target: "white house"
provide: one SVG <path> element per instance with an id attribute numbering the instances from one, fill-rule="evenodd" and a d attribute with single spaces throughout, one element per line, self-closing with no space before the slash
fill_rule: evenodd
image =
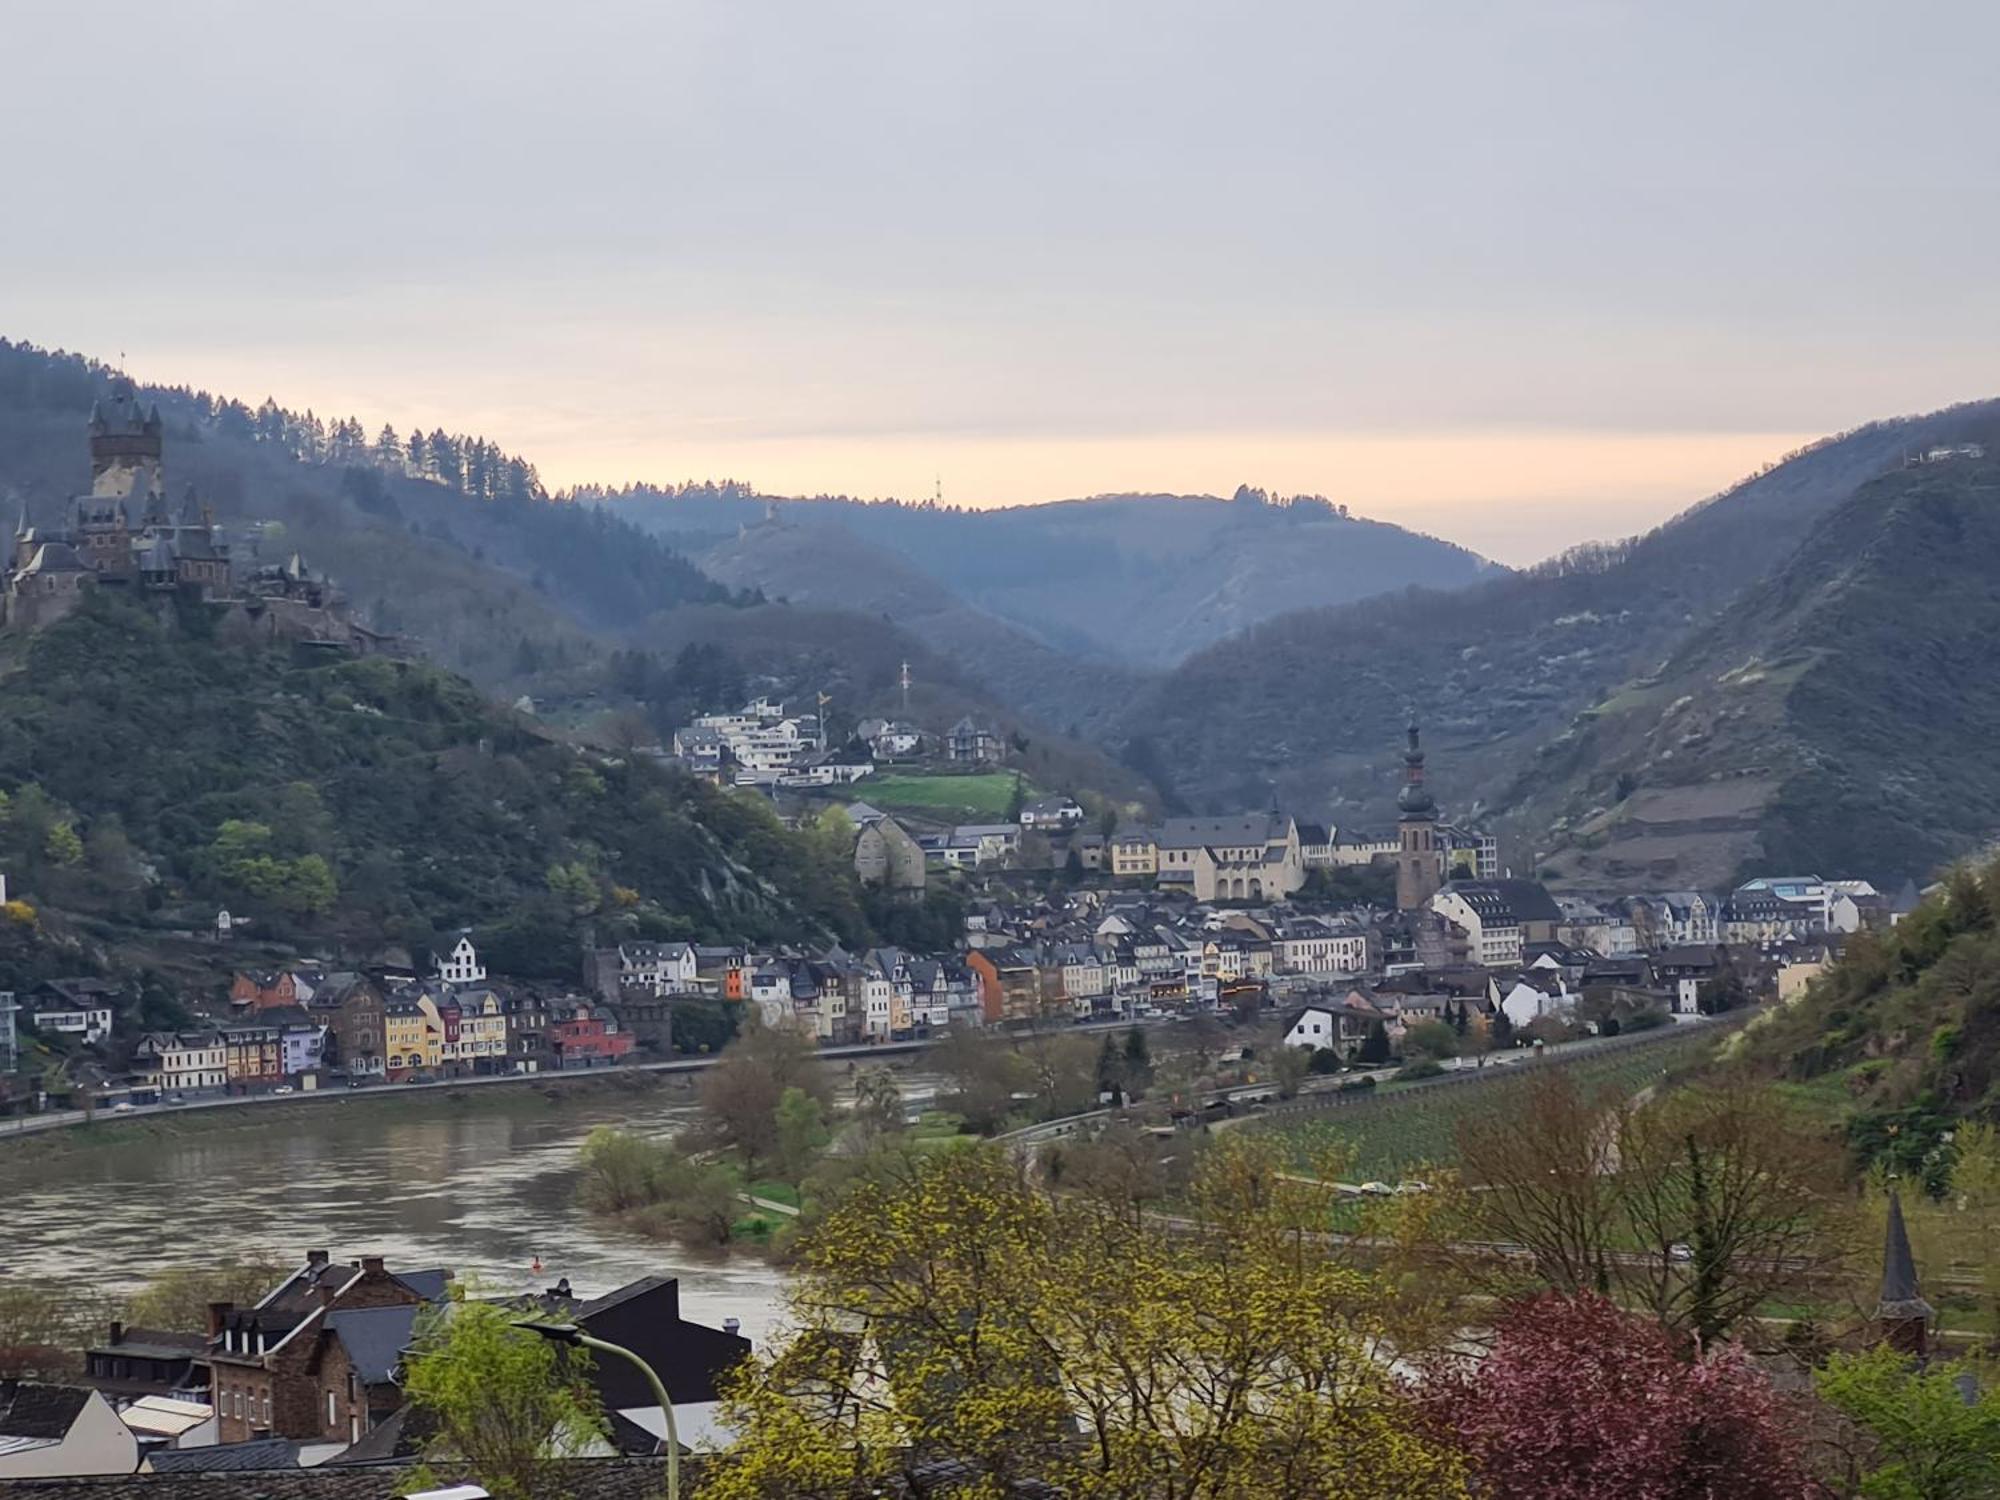
<path id="1" fill-rule="evenodd" d="M 655 995 L 686 993 L 698 988 L 698 956 L 690 943 L 682 942 L 669 944 L 635 943 L 622 944 L 618 947 L 620 986 L 651 991 Z"/>
<path id="2" fill-rule="evenodd" d="M 1282 1040 L 1285 1046 L 1313 1050 L 1336 1048 L 1339 1040 L 1338 1020 L 1332 1008 L 1314 1006 L 1304 1009 L 1289 1028 Z"/>
<path id="3" fill-rule="evenodd" d="M 462 934 L 447 956 L 438 962 L 438 976 L 444 983 L 454 985 L 471 985 L 483 983 L 487 976 L 486 971 L 479 962 L 475 948 L 468 934 Z"/>
<path id="4" fill-rule="evenodd" d="M 1018 821 L 1025 828 L 1060 829 L 1073 828 L 1083 821 L 1086 812 L 1073 798 L 1061 796 L 1041 799 L 1025 804 L 1021 810 Z"/>
<path id="5" fill-rule="evenodd" d="M 1499 998 L 1497 1005 L 1516 1029 L 1523 1028 L 1544 1017 L 1565 1015 L 1575 1008 L 1576 997 L 1559 978 L 1552 993 L 1524 981 L 1515 981 Z"/>
<path id="6" fill-rule="evenodd" d="M 1486 967 L 1511 967 L 1521 963 L 1522 933 L 1520 922 L 1507 903 L 1493 895 L 1488 888 L 1476 883 L 1454 883 L 1438 891 L 1430 900 L 1431 909 L 1463 928 L 1467 932 L 1472 959 Z"/>
<path id="7" fill-rule="evenodd" d="M 139 1452 L 136 1438 L 99 1391 L 82 1387 L 20 1381 L 0 1383 L 0 1480 L 99 1475 L 130 1475 L 138 1469 Z"/>
<path id="8" fill-rule="evenodd" d="M 57 980 L 44 985 L 43 992 L 28 997 L 27 1005 L 37 1030 L 80 1037 L 87 1043 L 96 1043 L 111 1035 L 114 1017 L 112 988 L 103 982 L 94 980 Z"/>
<path id="9" fill-rule="evenodd" d="M 152 1033 L 140 1041 L 135 1059 L 142 1075 L 162 1094 L 191 1093 L 224 1089 L 228 1082 L 225 1038 L 218 1032 L 162 1033 Z"/>

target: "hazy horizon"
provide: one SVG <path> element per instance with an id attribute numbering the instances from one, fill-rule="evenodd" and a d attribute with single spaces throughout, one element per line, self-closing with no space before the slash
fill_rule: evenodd
<path id="1" fill-rule="evenodd" d="M 262 5 L 196 0 L 169 11 L 112 0 L 85 10 L 5 8 L 12 77 L 0 106 L 18 232 L 0 242 L 0 330 L 124 363 L 135 376 L 364 419 L 480 433 L 536 462 L 550 485 L 736 477 L 771 492 L 945 497 L 967 505 L 1033 503 L 1104 492 L 1313 491 L 1514 564 L 1651 526 L 1811 437 L 2000 390 L 2000 297 L 1982 263 L 2000 214 L 1989 193 L 2000 98 L 1983 77 L 2000 11 L 1950 0 L 1929 12 L 1954 45 L 1912 47 L 1904 19 L 1860 5 L 1536 4 L 1400 9 L 1278 0 L 1233 9 L 1122 0 L 1084 9 L 1037 0 L 991 12 L 884 0 L 847 7 L 599 4 Z"/>

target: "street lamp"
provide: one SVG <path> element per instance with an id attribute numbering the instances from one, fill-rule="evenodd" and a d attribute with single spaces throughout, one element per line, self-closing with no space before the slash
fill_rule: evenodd
<path id="1" fill-rule="evenodd" d="M 679 1444 L 672 1400 L 659 1376 L 645 1360 L 628 1348 L 591 1336 L 575 1326 L 524 1320 L 513 1325 L 557 1344 L 588 1349 L 596 1353 L 614 1355 L 630 1363 L 641 1373 L 655 1395 L 663 1414 L 666 1432 L 666 1500 L 679 1500 Z"/>

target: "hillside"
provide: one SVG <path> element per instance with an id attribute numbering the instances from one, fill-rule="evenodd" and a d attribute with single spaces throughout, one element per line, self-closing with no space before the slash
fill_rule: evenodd
<path id="1" fill-rule="evenodd" d="M 1813 529 L 1797 553 L 1685 643 L 1662 668 L 1591 709 L 1549 747 L 1519 789 L 1523 814 L 1553 825 L 1547 862 L 1585 881 L 1642 877 L 1667 860 L 1717 886 L 1748 865 L 1860 875 L 1892 888 L 2000 835 L 2000 771 L 1990 750 L 2000 732 L 2000 687 L 1992 673 L 1993 642 L 2000 637 L 2000 462 L 1959 459 L 1894 471 L 1869 483 Z"/>
<path id="2" fill-rule="evenodd" d="M 818 609 L 843 609 L 894 622 L 952 665 L 953 678 L 981 684 L 1000 700 L 1075 736 L 1091 735 L 1113 725 L 1138 687 L 1140 674 L 1101 659 L 1068 654 L 963 599 L 890 549 L 870 544 L 844 526 L 810 519 L 796 522 L 773 517 L 692 554 L 705 573 L 727 586 Z"/>
<path id="3" fill-rule="evenodd" d="M 897 709 L 896 666 L 909 658 L 932 691 L 918 706 L 936 730 L 968 712 L 1028 737 L 1053 784 L 1095 789 L 1128 801 L 1147 793 L 1142 781 L 1062 730 L 1098 723 L 1127 691 L 1116 669 L 1077 667 L 1001 626 L 1021 649 L 1016 659 L 967 651 L 973 662 L 928 652 L 919 633 L 836 597 L 809 611 L 762 607 L 759 594 L 719 584 L 668 544 L 597 507 L 550 499 L 528 463 L 478 438 L 412 430 L 401 442 L 361 434 L 358 424 L 176 388 L 148 388 L 165 421 L 165 473 L 175 498 L 189 484 L 239 541 L 238 559 L 282 561 L 297 549 L 315 571 L 329 574 L 367 624 L 411 636 L 425 656 L 507 702 L 525 695 L 558 724 L 600 738 L 626 739 L 620 721 L 643 720 L 654 739 L 749 687 L 799 699 L 830 691 L 848 719 Z M 112 372 L 97 363 L 0 340 L 0 517 L 55 521 L 67 497 L 89 488 L 85 426 L 92 403 L 108 390 Z M 702 646 L 698 661 L 678 659 L 690 642 Z"/>
<path id="4" fill-rule="evenodd" d="M 1745 1033 L 1738 1064 L 1754 1073 L 1791 1080 L 1803 1094 L 1840 1116 L 1858 1155 L 1939 1186 L 1951 1159 L 1949 1131 L 1966 1118 L 1993 1123 L 2000 1100 L 2000 865 L 1961 870 L 1889 932 L 1858 934 L 1837 964 L 1811 984 L 1802 998 L 1762 1019 Z"/>
<path id="5" fill-rule="evenodd" d="M 2000 403 L 1981 403 L 1921 417 L 1880 422 L 1813 446 L 1639 539 L 1608 547 L 1583 549 L 1532 570 L 1449 592 L 1428 590 L 1273 619 L 1193 657 L 1140 697 L 1126 722 L 1129 760 L 1154 767 L 1189 802 L 1211 806 L 1257 804 L 1277 788 L 1288 804 L 1366 827 L 1390 822 L 1399 726 L 1412 709 L 1424 722 L 1434 782 L 1449 815 L 1470 815 L 1516 799 L 1541 747 L 1660 663 L 1790 555 L 1814 526 L 1869 480 L 1899 467 L 1906 452 L 1938 443 L 1985 441 L 2000 447 Z M 1503 857 L 1525 869 L 1540 850 L 1534 819 L 1503 828 Z"/>
<path id="6" fill-rule="evenodd" d="M 1152 669 L 1171 666 L 1192 651 L 1285 610 L 1363 598 L 1409 586 L 1456 587 L 1492 573 L 1494 566 L 1456 545 L 1355 516 L 1317 497 L 1277 500 L 1246 488 L 1228 502 L 1208 496 L 1122 495 L 984 510 L 828 499 L 765 499 L 732 489 L 669 493 L 643 487 L 618 493 L 587 492 L 619 516 L 697 552 L 718 545 L 773 513 L 786 523 L 843 528 L 869 549 L 870 568 L 917 571 L 956 600 L 1058 651 Z M 742 553 L 734 580 L 798 598 L 801 586 L 795 572 L 761 572 L 762 552 Z"/>
<path id="7" fill-rule="evenodd" d="M 218 906 L 254 921 L 250 932 L 362 959 L 392 948 L 419 950 L 459 926 L 478 925 L 498 971 L 572 977 L 582 923 L 594 922 L 600 934 L 863 941 L 871 935 L 844 852 L 787 832 L 765 807 L 645 763 L 578 753 L 519 716 L 492 708 L 468 682 L 425 665 L 376 658 L 300 661 L 284 650 L 216 641 L 199 613 L 167 625 L 127 602 L 100 593 L 69 619 L 37 635 L 0 637 L 0 850 L 13 894 L 118 950 L 144 953 L 156 936 L 209 929 Z"/>

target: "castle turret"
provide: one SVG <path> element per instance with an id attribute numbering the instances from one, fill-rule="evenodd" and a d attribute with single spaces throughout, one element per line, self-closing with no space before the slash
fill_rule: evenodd
<path id="1" fill-rule="evenodd" d="M 1440 886 L 1442 865 L 1436 831 L 1436 803 L 1425 783 L 1425 754 L 1420 745 L 1420 729 L 1413 716 L 1407 727 L 1407 748 L 1404 754 L 1404 781 L 1398 795 L 1399 827 L 1399 848 L 1397 858 L 1397 909 L 1407 912 L 1424 908 Z"/>
<path id="2" fill-rule="evenodd" d="M 163 425 L 156 405 L 142 414 L 131 383 L 119 380 L 108 396 L 93 406 L 89 430 L 93 495 L 110 500 L 136 499 L 150 504 L 163 497 L 162 460 Z"/>

